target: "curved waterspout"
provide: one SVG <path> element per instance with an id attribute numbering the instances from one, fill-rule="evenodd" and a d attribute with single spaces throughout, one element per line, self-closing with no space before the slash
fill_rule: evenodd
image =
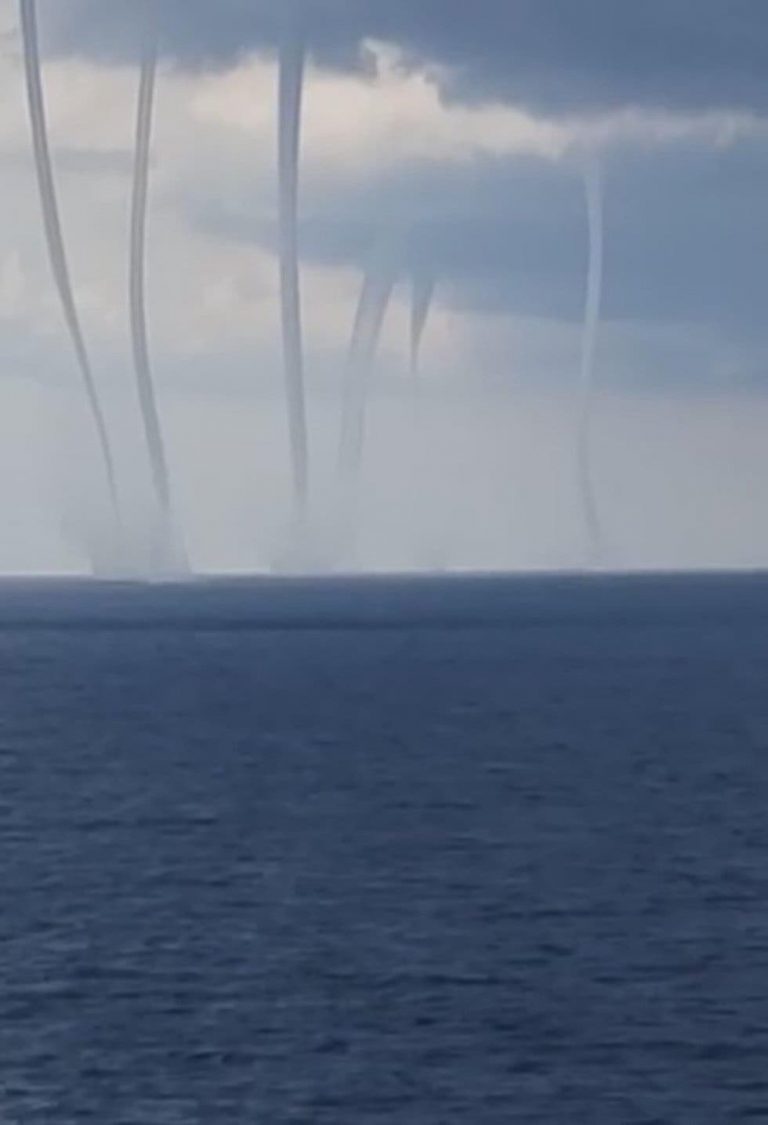
<path id="1" fill-rule="evenodd" d="M 424 272 L 415 274 L 413 285 L 410 334 L 410 370 L 412 378 L 419 379 L 421 372 L 421 348 L 433 303 L 436 289 L 436 281 L 432 274 Z"/>
<path id="2" fill-rule="evenodd" d="M 302 520 L 306 513 L 309 491 L 309 460 L 304 375 L 304 357 L 298 241 L 298 210 L 299 168 L 303 90 L 306 50 L 297 19 L 283 36 L 279 58 L 279 118 L 278 141 L 279 193 L 279 240 L 281 311 L 286 393 L 296 515 Z"/>
<path id="3" fill-rule="evenodd" d="M 19 0 L 28 105 L 31 127 L 36 174 L 41 203 L 48 254 L 52 273 L 81 376 L 88 406 L 95 429 L 114 517 L 119 529 L 122 523 L 115 464 L 105 417 L 95 383 L 90 359 L 84 338 L 72 285 L 60 218 L 49 140 L 40 60 L 36 0 Z"/>
<path id="4" fill-rule="evenodd" d="M 150 152 L 157 65 L 157 47 L 153 44 L 146 47 L 142 62 L 139 89 L 136 135 L 135 169 L 132 201 L 129 280 L 131 337 L 137 389 L 154 490 L 162 523 L 161 532 L 163 565 L 173 564 L 177 561 L 171 484 L 165 445 L 158 408 L 148 340 L 146 304 L 146 242 Z"/>
<path id="5" fill-rule="evenodd" d="M 340 478 L 345 486 L 356 489 L 359 484 L 363 458 L 368 397 L 385 317 L 397 277 L 397 268 L 390 247 L 383 240 L 376 248 L 372 261 L 364 277 L 354 323 L 347 359 L 343 390 L 343 403 L 339 465 Z"/>

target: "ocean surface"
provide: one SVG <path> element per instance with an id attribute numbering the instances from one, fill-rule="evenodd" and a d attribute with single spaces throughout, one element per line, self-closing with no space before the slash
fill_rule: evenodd
<path id="1" fill-rule="evenodd" d="M 5 1125 L 94 1122 L 104 1125 L 379 1125 L 507 1125 L 511 1122 L 646 1125 L 768 1122 L 768 577 L 724 576 L 202 582 L 183 587 L 34 582 L 0 583 L 0 1121 Z"/>

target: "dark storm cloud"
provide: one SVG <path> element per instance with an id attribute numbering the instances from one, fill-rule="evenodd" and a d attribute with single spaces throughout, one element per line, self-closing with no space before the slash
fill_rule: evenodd
<path id="1" fill-rule="evenodd" d="M 367 37 L 398 43 L 414 65 L 440 64 L 449 68 L 444 84 L 445 95 L 470 100 L 499 97 L 540 110 L 560 112 L 635 106 L 687 109 L 732 108 L 764 110 L 768 105 L 768 4 L 760 0 L 474 0 L 304 0 L 308 37 L 320 62 L 339 67 L 360 66 L 360 46 Z M 133 54 L 144 27 L 153 19 L 168 54 L 188 65 L 213 65 L 247 51 L 274 46 L 287 5 L 270 0 L 47 0 L 42 9 L 51 29 L 50 49 L 118 57 Z"/>

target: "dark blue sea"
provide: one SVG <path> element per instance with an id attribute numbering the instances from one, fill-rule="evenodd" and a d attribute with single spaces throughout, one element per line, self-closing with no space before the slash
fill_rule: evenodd
<path id="1" fill-rule="evenodd" d="M 31 582 L 0 584 L 0 1120 L 5 1125 L 178 1125 L 242 1123 L 277 1125 L 507 1125 L 511 1122 L 646 1125 L 768 1122 L 768 577 L 708 576 L 227 581 L 174 586 Z"/>

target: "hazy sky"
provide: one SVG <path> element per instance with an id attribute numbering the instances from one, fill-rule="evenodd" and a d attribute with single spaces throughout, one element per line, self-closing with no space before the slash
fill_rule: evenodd
<path id="1" fill-rule="evenodd" d="M 606 322 L 600 341 L 595 456 L 612 560 L 618 565 L 750 565 L 767 563 L 768 407 L 768 7 L 758 0 L 309 0 L 304 10 L 313 54 L 306 94 L 302 237 L 313 453 L 321 499 L 333 468 L 339 380 L 362 270 L 378 237 L 399 238 L 409 264 L 429 264 L 439 279 L 438 302 L 425 345 L 427 449 L 419 449 L 406 379 L 407 289 L 402 285 L 388 321 L 372 421 L 360 562 L 366 565 L 573 566 L 584 561 L 584 538 L 573 480 L 573 422 L 587 249 L 582 169 L 599 158 L 606 178 Z M 268 0 L 39 0 L 52 133 L 73 275 L 99 378 L 120 436 L 122 477 L 140 520 L 146 483 L 133 404 L 126 312 L 127 228 L 139 45 L 151 20 L 163 43 L 153 167 L 149 281 L 152 341 L 175 474 L 195 565 L 207 569 L 264 567 L 281 539 L 289 481 L 280 379 L 275 246 L 275 44 L 281 7 Z M 0 537 L 0 571 L 82 567 L 82 527 L 97 518 L 86 483 L 94 465 L 78 419 L 78 383 L 47 268 L 31 163 L 15 2 L 0 0 L 0 179 L 5 221 L 0 224 L 0 505 L 9 534 Z"/>

